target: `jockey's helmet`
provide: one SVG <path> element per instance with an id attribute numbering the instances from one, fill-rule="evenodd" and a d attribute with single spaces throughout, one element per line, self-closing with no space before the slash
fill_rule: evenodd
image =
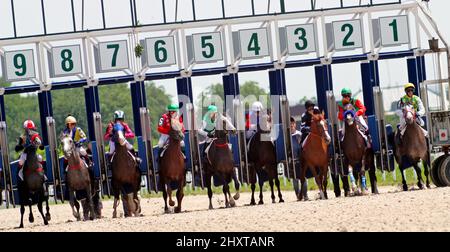
<path id="1" fill-rule="evenodd" d="M 171 112 L 169 111 L 178 112 L 179 110 L 179 105 L 177 104 L 170 104 L 167 108 L 168 111 Z"/>
<path id="2" fill-rule="evenodd" d="M 211 106 L 208 106 L 207 110 L 208 112 L 213 113 L 218 111 L 217 106 L 213 105 L 209 105 Z"/>
<path id="3" fill-rule="evenodd" d="M 405 92 L 409 89 L 415 90 L 413 89 L 415 89 L 415 85 L 412 83 L 408 83 L 404 85 L 404 88 Z"/>
<path id="4" fill-rule="evenodd" d="M 344 88 L 341 90 L 341 94 L 342 96 L 347 95 L 351 95 L 352 93 L 351 89 L 349 88 Z"/>
<path id="5" fill-rule="evenodd" d="M 72 116 L 67 116 L 65 120 L 65 121 L 66 126 L 68 124 L 76 124 L 77 122 L 76 118 Z"/>
<path id="6" fill-rule="evenodd" d="M 25 122 L 24 120 L 23 127 L 25 129 L 35 130 L 36 128 L 35 123 L 31 120 L 26 120 Z"/>
<path id="7" fill-rule="evenodd" d="M 261 102 L 257 101 L 255 101 L 252 105 L 251 110 L 255 112 L 259 112 L 263 110 L 263 106 Z"/>
<path id="8" fill-rule="evenodd" d="M 310 100 L 307 100 L 304 105 L 305 107 L 305 109 L 307 109 L 311 107 L 314 107 L 315 105 L 315 103 Z"/>
<path id="9" fill-rule="evenodd" d="M 118 110 L 114 112 L 114 120 L 118 120 L 119 119 L 124 120 L 124 116 L 125 116 L 123 111 L 122 110 Z"/>

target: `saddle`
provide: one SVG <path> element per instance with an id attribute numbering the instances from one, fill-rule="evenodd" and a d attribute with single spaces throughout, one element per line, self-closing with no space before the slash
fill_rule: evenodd
<path id="1" fill-rule="evenodd" d="M 164 154 L 167 149 L 169 144 L 167 142 L 160 151 L 159 158 L 162 158 Z M 184 159 L 186 159 L 186 157 L 184 153 L 182 152 L 181 152 Z"/>

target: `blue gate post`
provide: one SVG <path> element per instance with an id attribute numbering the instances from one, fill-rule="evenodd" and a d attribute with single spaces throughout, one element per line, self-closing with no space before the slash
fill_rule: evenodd
<path id="1" fill-rule="evenodd" d="M 407 58 L 408 78 L 409 82 L 414 84 L 416 87 L 415 91 L 415 95 L 420 96 L 420 83 L 426 80 L 425 56 L 420 56 L 413 58 Z"/>
<path id="2" fill-rule="evenodd" d="M 180 109 L 180 112 L 183 116 L 184 122 L 188 121 L 186 117 L 187 113 L 186 104 L 184 103 L 193 103 L 192 84 L 191 77 L 179 77 L 176 79 L 177 85 L 177 90 Z M 189 139 L 189 135 L 194 129 L 187 128 L 184 139 L 185 145 L 186 164 L 186 168 L 189 172 L 192 169 L 191 164 L 191 153 L 190 148 L 191 148 Z"/>
<path id="3" fill-rule="evenodd" d="M 363 93 L 364 100 L 364 104 L 366 108 L 366 113 L 365 113 L 368 118 L 368 125 L 370 133 L 372 137 L 373 148 L 375 152 L 380 151 L 381 145 L 381 139 L 378 138 L 378 132 L 382 129 L 378 129 L 377 119 L 381 120 L 384 118 L 376 118 L 375 109 L 375 104 L 373 94 L 373 87 L 380 86 L 379 79 L 379 74 L 378 61 L 371 61 L 367 62 L 361 63 L 361 73 Z"/>
<path id="4" fill-rule="evenodd" d="M 331 65 L 319 65 L 315 67 L 316 88 L 317 102 L 317 106 L 324 111 L 325 115 L 328 115 L 327 100 L 326 91 L 331 90 L 333 90 L 332 71 Z M 336 93 L 335 95 L 337 97 L 338 97 Z"/>
<path id="5" fill-rule="evenodd" d="M 42 133 L 43 144 L 45 148 L 46 164 L 46 174 L 49 183 L 53 183 L 54 179 L 52 171 L 52 163 L 50 160 L 51 156 L 50 155 L 50 150 L 48 138 L 48 132 L 46 124 L 46 117 L 53 116 L 51 92 L 49 91 L 42 91 L 38 93 L 39 110 L 40 112 L 40 118 Z"/>
<path id="6" fill-rule="evenodd" d="M 5 105 L 4 99 L 4 95 L 0 95 L 0 121 L 6 121 Z"/>
<path id="7" fill-rule="evenodd" d="M 142 131 L 140 113 L 140 107 L 147 107 L 146 99 L 145 84 L 142 80 L 141 82 L 135 82 L 130 84 L 130 88 L 132 100 L 132 107 L 134 122 L 135 134 L 137 138 L 138 146 L 138 150 L 139 156 L 142 161 L 140 165 L 140 170 L 143 175 L 147 174 L 147 159 L 146 157 L 147 153 L 146 149 L 145 144 L 142 138 Z"/>
<path id="8" fill-rule="evenodd" d="M 86 111 L 88 126 L 88 134 L 89 140 L 92 146 L 92 153 L 94 165 L 94 175 L 96 179 L 100 179 L 100 161 L 97 150 L 97 146 L 95 134 L 95 130 L 93 114 L 95 112 L 100 112 L 99 96 L 98 91 L 98 86 L 92 86 L 84 88 L 85 99 Z M 104 136 L 99 136 L 102 137 Z"/>
<path id="9" fill-rule="evenodd" d="M 231 118 L 235 118 L 234 113 L 235 113 L 234 108 L 233 99 L 240 95 L 239 82 L 237 73 L 227 73 L 222 76 L 223 81 L 224 95 L 224 101 L 225 109 L 228 114 Z M 238 141 L 238 137 L 236 136 L 230 135 L 230 143 L 232 144 L 233 156 L 235 166 L 240 166 L 240 160 L 239 155 L 240 151 Z M 229 101 L 228 97 L 232 98 Z"/>
<path id="10" fill-rule="evenodd" d="M 279 97 L 286 94 L 285 72 L 284 69 L 273 69 L 269 71 L 270 93 L 271 97 L 271 101 L 272 105 L 275 103 L 281 104 L 280 103 Z M 276 136 L 275 142 L 277 161 L 278 162 L 285 159 L 286 155 L 284 146 L 285 144 L 283 134 L 284 134 L 282 124 L 283 124 L 281 116 L 281 108 L 278 104 L 278 111 L 272 111 L 272 115 L 275 113 L 278 113 L 278 120 L 272 122 L 274 127 L 279 130 Z M 275 118 L 272 116 L 272 120 Z"/>

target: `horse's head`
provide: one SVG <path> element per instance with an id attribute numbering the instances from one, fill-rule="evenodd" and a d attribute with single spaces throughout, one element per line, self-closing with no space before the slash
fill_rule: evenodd
<path id="1" fill-rule="evenodd" d="M 228 116 L 218 113 L 216 118 L 215 125 L 215 134 L 217 138 L 225 138 L 231 130 L 232 134 L 236 134 L 236 129 L 232 123 L 231 122 L 231 118 L 228 117 Z"/>
<path id="2" fill-rule="evenodd" d="M 353 109 L 349 109 L 344 112 L 344 118 L 346 125 L 351 126 L 354 124 L 355 120 L 356 113 Z"/>
<path id="3" fill-rule="evenodd" d="M 64 155 L 67 160 L 73 154 L 75 149 L 75 145 L 72 138 L 68 135 L 66 134 L 62 134 L 60 137 L 60 139 Z"/>
<path id="4" fill-rule="evenodd" d="M 311 132 L 320 136 L 325 140 L 328 145 L 331 141 L 331 138 L 328 132 L 328 125 L 325 119 L 324 112 L 323 112 L 319 114 L 314 114 L 312 115 Z"/>
<path id="5" fill-rule="evenodd" d="M 169 133 L 170 138 L 174 140 L 179 141 L 183 140 L 184 136 L 183 131 L 183 127 L 181 123 L 178 118 L 172 118 L 171 121 L 171 129 Z"/>
<path id="6" fill-rule="evenodd" d="M 125 130 L 123 126 L 120 122 L 118 122 L 113 125 L 113 133 L 114 137 L 113 138 L 115 142 L 115 143 L 119 143 L 122 147 L 123 146 L 126 144 L 126 140 L 125 136 L 124 131 Z"/>
<path id="7" fill-rule="evenodd" d="M 413 124 L 415 121 L 416 117 L 416 113 L 414 107 L 411 105 L 405 105 L 403 109 L 403 115 L 405 120 L 407 124 Z"/>

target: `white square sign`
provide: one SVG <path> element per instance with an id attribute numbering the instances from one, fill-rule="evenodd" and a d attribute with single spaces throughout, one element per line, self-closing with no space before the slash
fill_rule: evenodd
<path id="1" fill-rule="evenodd" d="M 286 26 L 286 38 L 288 50 L 288 54 L 294 55 L 295 54 L 304 54 L 314 52 L 316 51 L 316 35 L 315 28 L 314 24 L 304 24 L 298 25 Z"/>
<path id="2" fill-rule="evenodd" d="M 79 45 L 72 45 L 74 46 L 69 46 L 53 47 L 51 51 L 52 58 L 52 62 L 51 66 L 53 67 L 52 72 L 53 70 L 54 77 L 58 77 L 72 75 L 76 75 L 82 73 L 82 68 L 81 51 Z"/>
<path id="3" fill-rule="evenodd" d="M 199 63 L 208 62 L 212 62 L 221 61 L 223 58 L 222 50 L 221 33 L 219 32 L 212 33 L 194 34 L 192 36 L 195 62 Z"/>
<path id="4" fill-rule="evenodd" d="M 26 50 L 14 51 L 5 52 L 4 57 L 4 64 L 3 68 L 5 69 L 4 77 L 7 82 L 20 81 L 28 80 L 36 77 L 35 73 L 34 54 L 33 49 Z"/>
<path id="5" fill-rule="evenodd" d="M 379 23 L 381 38 L 381 42 L 382 46 L 394 46 L 404 44 L 409 44 L 410 40 L 409 36 L 409 32 L 408 17 L 405 15 L 402 16 L 386 17 L 379 18 Z"/>
<path id="6" fill-rule="evenodd" d="M 121 40 L 123 41 L 118 41 L 102 42 L 98 44 L 99 53 L 100 57 L 100 72 L 104 72 L 124 70 L 129 68 L 128 51 L 127 40 Z"/>
<path id="7" fill-rule="evenodd" d="M 259 58 L 269 56 L 269 43 L 268 36 L 266 28 L 259 28 L 255 29 L 240 30 L 239 33 L 240 45 L 242 58 L 244 59 Z"/>
<path id="8" fill-rule="evenodd" d="M 146 48 L 147 60 L 149 67 L 157 67 L 168 66 L 176 64 L 174 37 L 170 36 L 161 37 L 149 38 L 146 39 Z"/>
<path id="9" fill-rule="evenodd" d="M 361 24 L 361 20 L 347 20 L 345 21 L 336 21 L 332 23 L 335 48 L 337 50 L 350 50 L 360 48 L 363 46 L 362 35 Z"/>

